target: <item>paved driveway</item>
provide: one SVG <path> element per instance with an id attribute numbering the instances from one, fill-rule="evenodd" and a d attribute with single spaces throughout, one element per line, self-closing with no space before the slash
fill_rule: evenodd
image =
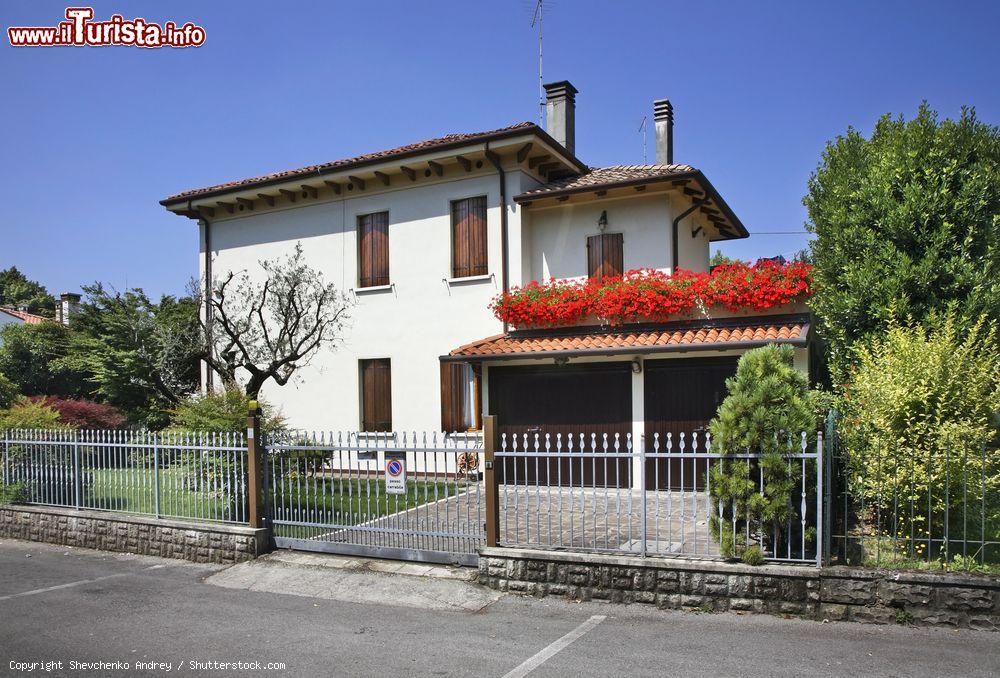
<path id="1" fill-rule="evenodd" d="M 804 676 L 994 676 L 1000 674 L 1000 635 L 986 632 L 910 629 L 719 614 L 715 615 L 593 603 L 575 604 L 552 599 L 502 597 L 475 612 L 394 604 L 392 578 L 410 575 L 373 572 L 357 576 L 384 577 L 385 599 L 359 603 L 340 600 L 331 586 L 331 596 L 285 595 L 272 574 L 268 592 L 216 586 L 204 582 L 222 569 L 144 557 L 130 557 L 4 540 L 0 548 L 0 675 L 22 675 L 11 662 L 64 662 L 47 675 L 166 675 L 165 666 L 183 674 L 248 675 L 235 662 L 284 665 L 263 673 L 290 676 L 540 676 Z M 105 669 L 70 671 L 70 662 L 107 662 Z M 231 661 L 233 667 L 211 670 L 193 668 L 190 661 L 205 667 Z M 160 668 L 136 670 L 137 661 L 163 663 Z M 113 669 L 113 662 L 129 663 L 129 669 Z M 286 562 L 274 568 L 295 568 Z"/>

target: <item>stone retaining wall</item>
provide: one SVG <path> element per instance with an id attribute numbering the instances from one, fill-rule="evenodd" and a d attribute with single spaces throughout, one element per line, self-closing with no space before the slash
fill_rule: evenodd
<path id="1" fill-rule="evenodd" d="M 494 589 L 540 596 L 557 595 L 576 600 L 605 600 L 621 603 L 645 603 L 663 608 L 711 611 L 736 611 L 800 616 L 811 619 L 847 620 L 874 623 L 895 623 L 1000 630 L 1000 579 L 946 574 L 879 571 L 840 567 L 824 568 L 788 565 L 765 565 L 757 567 L 723 562 L 649 558 L 596 554 L 538 551 L 522 549 L 487 548 L 481 551 L 478 581 Z"/>
<path id="2" fill-rule="evenodd" d="M 266 530 L 234 525 L 162 519 L 108 512 L 37 506 L 8 505 L 0 507 L 0 538 L 12 538 L 103 550 L 183 559 L 195 562 L 229 564 L 253 559 L 268 550 L 269 542 Z"/>

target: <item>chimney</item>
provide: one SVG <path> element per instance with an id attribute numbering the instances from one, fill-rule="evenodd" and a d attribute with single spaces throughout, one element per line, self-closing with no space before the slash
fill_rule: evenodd
<path id="1" fill-rule="evenodd" d="M 81 299 L 81 295 L 73 293 L 64 293 L 60 295 L 60 300 L 56 307 L 56 321 L 67 326 L 70 324 L 70 317 L 77 311 L 78 305 Z"/>
<path id="2" fill-rule="evenodd" d="M 669 99 L 654 100 L 654 117 L 656 148 L 656 164 L 673 164 L 673 109 Z"/>
<path id="3" fill-rule="evenodd" d="M 546 96 L 546 128 L 548 133 L 570 153 L 575 155 L 575 94 L 579 92 L 570 82 L 565 80 L 544 85 Z"/>

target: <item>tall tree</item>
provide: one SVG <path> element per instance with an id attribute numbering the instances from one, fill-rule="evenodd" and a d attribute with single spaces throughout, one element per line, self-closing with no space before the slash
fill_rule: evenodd
<path id="1" fill-rule="evenodd" d="M 84 372 L 65 362 L 71 350 L 71 329 L 55 322 L 46 322 L 38 324 L 9 324 L 0 329 L 0 373 L 13 383 L 23 395 L 53 395 L 67 397 L 79 397 L 89 394 L 93 387 Z"/>
<path id="2" fill-rule="evenodd" d="M 0 306 L 25 307 L 27 311 L 49 317 L 54 316 L 55 300 L 42 285 L 37 282 L 30 280 L 14 266 L 0 272 Z"/>
<path id="3" fill-rule="evenodd" d="M 806 228 L 816 235 L 810 246 L 815 265 L 815 292 L 811 305 L 819 320 L 820 336 L 826 341 L 835 378 L 842 378 L 851 359 L 850 345 L 889 326 L 891 321 L 922 320 L 932 311 L 952 308 L 964 318 L 1000 319 L 1000 131 L 977 120 L 973 109 L 963 109 L 960 119 L 943 121 L 924 103 L 913 120 L 880 118 L 869 139 L 853 128 L 827 145 L 804 200 L 809 216 Z"/>
<path id="4" fill-rule="evenodd" d="M 270 379 L 280 386 L 286 384 L 298 369 L 308 364 L 320 348 L 338 341 L 350 316 L 352 303 L 350 298 L 324 279 L 322 273 L 305 263 L 301 245 L 297 243 L 293 253 L 277 261 L 259 261 L 261 275 L 253 276 L 247 271 L 231 271 L 214 282 L 210 309 L 213 319 L 210 336 L 214 348 L 204 356 L 212 369 L 221 376 L 227 388 L 241 387 L 249 397 L 256 398 L 264 384 Z"/>

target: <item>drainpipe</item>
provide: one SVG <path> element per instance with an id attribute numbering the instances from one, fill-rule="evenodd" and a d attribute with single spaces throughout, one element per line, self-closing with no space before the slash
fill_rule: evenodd
<path id="1" fill-rule="evenodd" d="M 672 260 L 671 275 L 675 275 L 679 261 L 678 234 L 678 226 L 681 221 L 710 200 L 707 196 L 700 199 L 694 200 L 691 207 L 683 212 L 672 221 Z"/>
<path id="2" fill-rule="evenodd" d="M 485 152 L 486 157 L 498 172 L 499 180 L 499 189 L 501 209 L 501 238 L 502 268 L 501 273 L 503 293 L 506 294 L 509 290 L 509 277 L 508 273 L 509 265 L 508 226 L 506 193 L 505 174 L 502 168 L 499 155 L 489 149 L 489 142 L 486 141 Z M 503 333 L 507 335 L 509 328 L 506 319 L 503 323 Z"/>

